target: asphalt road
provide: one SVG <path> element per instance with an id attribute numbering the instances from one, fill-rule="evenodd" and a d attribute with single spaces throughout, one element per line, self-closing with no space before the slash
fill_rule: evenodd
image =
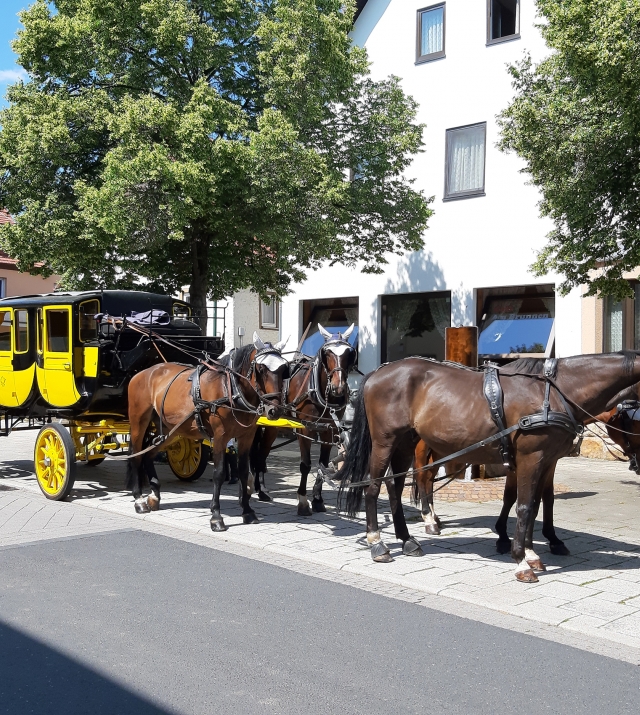
<path id="1" fill-rule="evenodd" d="M 393 715 L 397 713 L 490 714 L 640 713 L 640 673 L 638 667 L 526 635 L 508 631 L 177 540 L 134 530 L 0 549 L 0 713 L 63 715 L 259 714 L 276 713 Z"/>

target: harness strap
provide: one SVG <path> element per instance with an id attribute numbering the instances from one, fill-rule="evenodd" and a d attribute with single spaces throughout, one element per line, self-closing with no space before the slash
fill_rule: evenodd
<path id="1" fill-rule="evenodd" d="M 505 428 L 504 422 L 503 393 L 496 365 L 488 365 L 485 370 L 483 385 L 483 392 L 488 403 L 492 419 L 501 434 Z M 504 466 L 513 469 L 514 461 L 511 441 L 506 438 L 506 435 L 501 435 L 499 449 Z"/>

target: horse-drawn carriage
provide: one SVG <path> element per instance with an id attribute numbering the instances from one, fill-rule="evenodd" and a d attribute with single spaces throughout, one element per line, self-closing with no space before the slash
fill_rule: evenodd
<path id="1" fill-rule="evenodd" d="M 38 429 L 34 458 L 37 481 L 45 497 L 56 500 L 64 499 L 73 487 L 76 461 L 95 466 L 103 461 L 107 453 L 128 450 L 129 428 L 127 408 L 127 387 L 133 375 L 158 362 L 173 361 L 196 365 L 198 356 L 218 357 L 224 350 L 223 338 L 203 335 L 198 325 L 190 319 L 192 311 L 187 303 L 168 296 L 136 291 L 107 290 L 103 291 L 73 292 L 7 298 L 0 301 L 0 434 L 7 437 L 13 430 Z M 167 449 L 168 464 L 178 479 L 195 480 L 205 471 L 209 452 L 204 442 L 177 437 Z"/>

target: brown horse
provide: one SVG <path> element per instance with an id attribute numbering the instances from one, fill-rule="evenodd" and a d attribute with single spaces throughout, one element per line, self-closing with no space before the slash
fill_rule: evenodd
<path id="1" fill-rule="evenodd" d="M 311 516 L 313 512 L 326 512 L 322 495 L 322 474 L 318 474 L 313 488 L 311 509 L 307 497 L 307 479 L 311 469 L 311 444 L 317 438 L 320 442 L 319 465 L 328 469 L 330 454 L 337 430 L 337 424 L 342 418 L 349 399 L 348 374 L 355 365 L 356 351 L 349 343 L 348 339 L 354 328 L 353 324 L 343 333 L 331 333 L 319 325 L 319 330 L 325 341 L 314 358 L 305 356 L 291 362 L 291 374 L 287 396 L 288 406 L 296 419 L 304 421 L 306 428 L 297 430 L 301 458 L 300 465 L 301 478 L 298 490 L 298 505 L 297 512 L 299 516 Z M 260 486 L 266 472 L 266 461 L 277 435 L 277 428 L 265 427 L 257 432 L 251 455 L 260 499 L 264 493 Z"/>
<path id="2" fill-rule="evenodd" d="M 283 381 L 288 377 L 289 363 L 281 356 L 280 349 L 264 342 L 254 333 L 254 343 L 235 350 L 220 359 L 221 367 L 203 370 L 172 363 L 159 364 L 135 375 L 129 385 L 129 418 L 131 429 L 131 453 L 141 452 L 152 420 L 158 433 L 165 434 L 178 427 L 171 437 L 182 435 L 193 440 L 211 440 L 214 466 L 211 527 L 213 531 L 225 531 L 226 527 L 220 512 L 220 490 L 225 477 L 224 454 L 229 439 L 236 438 L 238 443 L 238 475 L 242 485 L 243 523 L 257 523 L 257 518 L 250 506 L 247 488 L 249 453 L 259 416 L 263 414 L 274 420 L 282 414 Z M 129 459 L 126 488 L 132 489 L 136 512 L 142 513 L 158 509 L 160 504 L 160 485 L 153 463 L 154 454 L 170 445 L 168 440 L 142 455 Z M 146 500 L 142 495 L 145 471 L 152 491 Z M 194 388 L 194 380 L 199 380 L 200 398 Z"/>
<path id="3" fill-rule="evenodd" d="M 592 418 L 585 415 L 586 419 L 580 421 L 586 425 L 597 421 L 605 424 L 609 436 L 619 447 L 630 463 L 629 469 L 640 474 L 637 455 L 640 450 L 640 404 L 637 400 L 638 385 L 624 390 L 613 398 L 608 405 L 615 404 L 616 406 Z M 414 459 L 414 501 L 420 500 L 422 517 L 425 523 L 425 533 L 438 536 L 441 532 L 441 522 L 435 511 L 433 495 L 434 491 L 434 479 L 438 469 L 426 469 L 429 463 L 441 459 L 421 440 L 416 447 Z M 542 533 L 549 542 L 550 552 L 556 555 L 569 555 L 569 550 L 555 531 L 553 514 L 555 464 L 545 478 L 541 499 L 543 510 L 543 524 Z M 508 553 L 512 545 L 507 532 L 507 522 L 509 514 L 517 499 L 517 479 L 514 471 L 506 470 L 507 477 L 503 497 L 503 506 L 495 527 L 499 537 L 496 544 L 499 553 Z M 445 465 L 447 474 L 451 474 L 465 467 L 464 463 L 449 462 Z M 541 373 L 544 361 L 540 359 L 539 366 Z M 510 366 L 503 368 L 506 373 Z M 537 515 L 539 502 L 535 510 Z"/>
<path id="4" fill-rule="evenodd" d="M 359 394 L 349 452 L 342 470 L 339 503 L 352 517 L 359 511 L 363 490 L 365 494 L 367 537 L 374 561 L 390 561 L 390 550 L 381 540 L 378 524 L 377 501 L 382 480 L 386 480 L 396 536 L 403 541 L 403 554 L 422 555 L 421 547 L 408 531 L 401 502 L 404 476 L 384 479 L 388 466 L 397 474 L 405 473 L 412 464 L 416 445 L 421 438 L 437 454 L 448 455 L 478 444 L 477 448 L 465 455 L 464 461 L 473 464 L 504 463 L 499 441 L 488 441 L 497 431 L 484 396 L 482 372 L 418 358 L 409 358 L 382 366 L 367 378 Z M 517 482 L 517 524 L 511 552 L 517 564 L 516 579 L 526 582 L 538 581 L 532 566 L 542 566 L 539 556 L 532 549 L 532 539 L 536 505 L 541 498 L 546 476 L 559 459 L 571 451 L 576 432 L 566 427 L 574 418 L 572 412 L 599 414 L 614 396 L 640 379 L 640 365 L 636 364 L 637 353 L 627 351 L 613 354 L 580 356 L 557 360 L 557 378 L 541 375 L 539 361 L 526 359 L 515 361 L 501 375 L 504 394 L 504 424 L 513 430 L 508 436 Z M 549 391 L 550 410 L 563 419 L 545 424 L 541 422 L 547 387 Z M 352 487 L 370 476 L 371 483 L 364 487 Z M 535 415 L 538 421 L 523 419 Z"/>

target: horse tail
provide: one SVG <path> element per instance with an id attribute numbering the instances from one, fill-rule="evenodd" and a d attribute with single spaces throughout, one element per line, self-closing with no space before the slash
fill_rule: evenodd
<path id="1" fill-rule="evenodd" d="M 369 472 L 370 457 L 372 449 L 372 443 L 369 425 L 364 402 L 364 386 L 370 375 L 367 375 L 361 383 L 356 401 L 353 424 L 351 429 L 350 440 L 344 463 L 335 478 L 340 480 L 337 502 L 338 511 L 346 513 L 350 517 L 354 517 L 360 510 L 364 487 L 351 488 L 350 484 L 365 480 Z"/>

